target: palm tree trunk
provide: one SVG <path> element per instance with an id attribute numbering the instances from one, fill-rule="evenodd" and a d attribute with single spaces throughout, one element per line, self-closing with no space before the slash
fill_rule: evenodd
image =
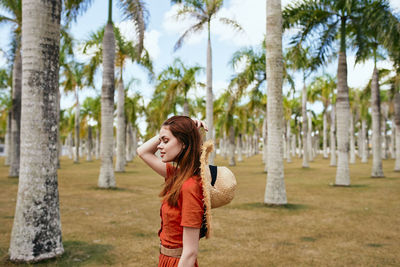
<path id="1" fill-rule="evenodd" d="M 302 148 L 302 142 L 301 133 L 299 129 L 299 133 L 297 135 L 297 141 L 298 145 L 297 148 L 298 158 L 301 158 L 302 156 L 302 152 L 301 154 Z"/>
<path id="2" fill-rule="evenodd" d="M 4 164 L 5 166 L 9 166 L 10 165 L 10 161 L 11 139 L 11 125 L 12 115 L 10 111 L 9 111 L 7 115 L 6 131 L 5 136 L 5 159 Z"/>
<path id="3" fill-rule="evenodd" d="M 323 114 L 323 158 L 326 159 L 328 158 L 327 143 L 327 122 L 328 124 L 327 116 L 326 107 Z"/>
<path id="4" fill-rule="evenodd" d="M 290 163 L 292 162 L 290 150 L 291 146 L 291 128 L 290 119 L 288 119 L 287 124 L 286 138 L 287 143 L 286 148 L 286 152 L 287 162 Z"/>
<path id="5" fill-rule="evenodd" d="M 80 108 L 78 92 L 78 88 L 76 88 L 75 92 L 76 100 L 75 119 L 75 123 L 74 127 L 75 131 L 75 148 L 74 159 L 74 163 L 79 163 L 79 159 L 80 155 L 79 151 L 80 145 Z"/>
<path id="6" fill-rule="evenodd" d="M 68 135 L 67 139 L 68 143 L 68 147 L 69 157 L 71 160 L 73 157 L 73 140 L 72 133 L 71 131 Z"/>
<path id="7" fill-rule="evenodd" d="M 183 109 L 183 116 L 189 116 L 189 104 L 187 98 L 185 97 Z"/>
<path id="8" fill-rule="evenodd" d="M 101 103 L 101 147 L 100 151 L 101 155 L 101 165 L 98 186 L 101 188 L 114 188 L 116 185 L 113 167 L 113 123 L 114 101 L 114 70 L 115 48 L 115 40 L 112 22 L 108 22 L 106 26 L 103 41 L 103 79 Z"/>
<path id="9" fill-rule="evenodd" d="M 304 168 L 308 168 L 309 166 L 309 162 L 308 143 L 307 141 L 308 129 L 307 107 L 306 105 L 307 103 L 307 92 L 305 83 L 304 81 L 302 92 L 302 122 L 303 142 L 303 160 L 302 167 Z"/>
<path id="10" fill-rule="evenodd" d="M 268 168 L 267 181 L 264 200 L 264 204 L 282 205 L 287 204 L 286 192 L 284 180 L 283 151 L 282 152 L 283 142 L 282 138 L 283 132 L 283 125 L 282 121 L 283 115 L 282 90 L 283 74 L 282 45 L 282 23 L 281 0 L 267 0 L 267 16 L 266 31 L 267 35 L 266 42 L 266 67 L 268 95 L 268 106 L 267 110 L 268 124 L 268 155 L 267 160 Z"/>
<path id="11" fill-rule="evenodd" d="M 355 148 L 354 131 L 354 127 L 353 116 L 351 113 L 349 117 L 350 121 L 350 126 L 349 130 L 350 140 L 350 164 L 355 164 Z"/>
<path id="12" fill-rule="evenodd" d="M 126 129 L 126 160 L 127 162 L 131 162 L 133 159 L 133 134 L 132 123 L 129 121 L 128 121 Z"/>
<path id="13" fill-rule="evenodd" d="M 133 158 L 137 156 L 136 151 L 138 146 L 138 142 L 137 129 L 136 127 L 132 127 L 133 129 L 132 128 L 133 136 L 133 143 L 132 156 Z"/>
<path id="14" fill-rule="evenodd" d="M 291 141 L 291 156 L 294 157 L 295 157 L 296 149 L 296 134 L 292 134 Z"/>
<path id="15" fill-rule="evenodd" d="M 17 201 L 11 237 L 9 252 L 10 260 L 25 262 L 42 260 L 55 257 L 62 254 L 64 250 L 62 245 L 57 172 L 57 99 L 59 63 L 59 39 L 60 33 L 61 1 L 46 1 L 26 0 L 21 2 L 24 16 L 22 22 L 22 69 L 23 75 L 21 113 L 21 145 L 20 170 Z"/>
<path id="16" fill-rule="evenodd" d="M 265 165 L 265 171 L 267 171 L 267 138 L 268 134 L 267 123 L 267 117 L 265 117 L 263 123 L 262 128 L 263 146 L 263 153 L 262 158 L 263 162 Z"/>
<path id="17" fill-rule="evenodd" d="M 99 128 L 97 128 L 96 131 L 95 152 L 95 158 L 98 159 L 100 158 L 100 137 Z"/>
<path id="18" fill-rule="evenodd" d="M 9 177 L 19 177 L 20 157 L 20 137 L 21 115 L 21 91 L 22 86 L 21 82 L 22 78 L 22 66 L 20 49 L 18 48 L 16 52 L 14 61 L 13 70 L 13 79 L 12 102 L 12 108 L 11 115 L 12 113 L 11 128 L 11 133 L 10 160 Z"/>
<path id="19" fill-rule="evenodd" d="M 394 121 L 396 129 L 396 139 L 395 144 L 396 142 L 396 148 L 395 152 L 396 154 L 395 165 L 394 169 L 396 172 L 400 172 L 400 92 L 398 91 L 395 92 L 394 101 L 394 106 L 395 112 L 394 117 Z"/>
<path id="20" fill-rule="evenodd" d="M 331 114 L 331 118 L 330 137 L 330 166 L 336 166 L 336 124 L 336 107 L 334 103 L 332 106 Z"/>
<path id="21" fill-rule="evenodd" d="M 126 137 L 125 133 L 126 133 L 125 119 L 124 106 L 125 98 L 124 87 L 122 77 L 118 85 L 118 92 L 117 115 L 117 150 L 115 171 L 118 172 L 124 172 L 125 170 L 126 159 L 125 156 L 125 152 L 126 142 L 125 144 Z"/>
<path id="22" fill-rule="evenodd" d="M 88 126 L 88 132 L 87 145 L 86 149 L 87 147 L 87 161 L 92 161 L 93 142 L 92 141 L 92 127 L 90 126 Z"/>
<path id="23" fill-rule="evenodd" d="M 381 117 L 382 129 L 381 134 L 382 132 L 383 136 L 381 136 L 382 146 L 382 159 L 387 159 L 388 157 L 388 143 L 386 121 L 388 117 L 389 108 L 386 102 L 381 105 Z M 379 82 L 378 85 L 379 87 Z"/>
<path id="24" fill-rule="evenodd" d="M 236 165 L 235 156 L 235 133 L 234 126 L 230 126 L 229 133 L 229 166 L 234 166 Z"/>
<path id="25" fill-rule="evenodd" d="M 243 144 L 242 135 L 243 134 L 239 133 L 238 138 L 238 162 L 243 162 Z"/>
<path id="26" fill-rule="evenodd" d="M 307 130 L 307 146 L 308 156 L 308 160 L 312 162 L 313 160 L 313 153 L 312 130 L 312 122 L 311 113 L 308 117 L 307 115 L 307 121 L 308 125 Z"/>
<path id="27" fill-rule="evenodd" d="M 390 139 L 390 147 L 389 145 L 390 151 L 391 159 L 395 159 L 395 152 L 396 134 L 396 130 L 395 121 L 393 117 L 392 120 L 391 134 Z"/>
<path id="28" fill-rule="evenodd" d="M 350 114 L 348 85 L 347 84 L 347 67 L 346 50 L 342 48 L 339 53 L 338 68 L 338 82 L 336 103 L 337 121 L 337 126 L 338 158 L 336 174 L 335 185 L 346 186 L 350 186 L 349 159 L 349 116 Z M 343 28 L 342 35 L 345 35 L 345 25 L 342 25 Z"/>
<path id="29" fill-rule="evenodd" d="M 214 130 L 213 121 L 213 101 L 212 80 L 212 53 L 210 33 L 210 23 L 208 23 L 208 33 L 207 54 L 207 59 L 206 74 L 207 78 L 206 85 L 207 89 L 206 96 L 206 122 L 208 127 L 208 131 L 206 135 L 208 140 L 214 139 L 213 138 L 213 128 Z M 214 164 L 214 153 L 211 153 L 209 157 L 209 164 Z"/>
<path id="30" fill-rule="evenodd" d="M 381 132 L 380 134 L 381 126 L 381 121 L 380 97 L 379 86 L 378 81 L 379 81 L 377 68 L 375 66 L 374 68 L 371 86 L 371 96 L 372 118 L 372 147 L 373 163 L 372 168 L 371 177 L 384 177 L 383 171 L 382 164 L 382 151 Z"/>
<path id="31" fill-rule="evenodd" d="M 362 137 L 362 157 L 361 162 L 363 163 L 367 163 L 368 161 L 368 151 L 367 134 L 367 123 L 366 119 L 362 119 L 361 133 Z"/>

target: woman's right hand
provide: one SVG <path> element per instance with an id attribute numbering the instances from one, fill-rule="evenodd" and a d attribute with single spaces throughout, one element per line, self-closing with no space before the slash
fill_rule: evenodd
<path id="1" fill-rule="evenodd" d="M 205 131 L 208 131 L 208 128 L 205 122 L 197 119 L 192 119 L 194 122 L 197 128 L 199 128 L 203 127 Z"/>

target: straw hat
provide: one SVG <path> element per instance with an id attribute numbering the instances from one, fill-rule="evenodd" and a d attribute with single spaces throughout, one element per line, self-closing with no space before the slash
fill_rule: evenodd
<path id="1" fill-rule="evenodd" d="M 204 143 L 202 147 L 202 151 L 200 159 L 201 165 L 201 174 L 203 191 L 204 199 L 203 198 L 205 209 L 205 222 L 203 222 L 205 229 L 201 229 L 206 232 L 205 233 L 206 238 L 209 238 L 211 233 L 211 209 L 220 207 L 227 204 L 231 202 L 234 196 L 234 192 L 236 188 L 236 180 L 234 174 L 226 167 L 219 167 L 211 165 L 208 165 L 208 158 L 209 154 L 213 151 L 214 146 L 212 140 L 209 140 Z"/>

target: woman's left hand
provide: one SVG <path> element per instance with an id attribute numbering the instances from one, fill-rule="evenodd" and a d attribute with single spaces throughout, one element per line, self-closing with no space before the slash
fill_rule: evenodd
<path id="1" fill-rule="evenodd" d="M 204 124 L 206 123 L 202 121 L 197 119 L 192 119 L 194 122 L 197 128 L 201 128 L 202 127 L 206 130 L 204 131 L 208 131 L 208 128 L 206 124 Z"/>

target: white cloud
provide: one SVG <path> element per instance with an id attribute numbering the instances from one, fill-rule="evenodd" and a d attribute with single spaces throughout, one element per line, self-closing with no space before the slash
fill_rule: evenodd
<path id="1" fill-rule="evenodd" d="M 249 1 L 235 0 L 231 0 L 227 6 L 225 6 L 218 12 L 218 16 L 213 20 L 211 29 L 212 35 L 217 37 L 219 41 L 225 41 L 230 42 L 237 46 L 259 45 L 263 40 L 266 30 L 266 0 L 252 0 L 250 5 Z M 181 5 L 173 5 L 164 15 L 164 19 L 163 26 L 166 31 L 172 34 L 183 34 L 189 25 L 193 25 L 195 21 L 189 18 L 177 21 L 174 16 Z M 238 32 L 231 27 L 226 25 L 218 20 L 223 17 L 235 20 L 242 28 L 244 32 Z M 196 44 L 206 40 L 207 36 L 205 29 L 201 34 L 193 34 L 187 41 L 188 44 Z M 285 7 L 288 3 L 295 2 L 291 0 L 282 0 L 282 7 Z"/>
<path id="2" fill-rule="evenodd" d="M 145 31 L 144 42 L 144 46 L 148 51 L 150 55 L 153 60 L 157 59 L 160 53 L 159 40 L 161 34 L 159 31 L 155 30 Z M 135 25 L 131 20 L 127 20 L 119 23 L 117 25 L 121 32 L 122 36 L 128 40 L 133 41 L 135 44 L 137 41 L 136 27 Z"/>

